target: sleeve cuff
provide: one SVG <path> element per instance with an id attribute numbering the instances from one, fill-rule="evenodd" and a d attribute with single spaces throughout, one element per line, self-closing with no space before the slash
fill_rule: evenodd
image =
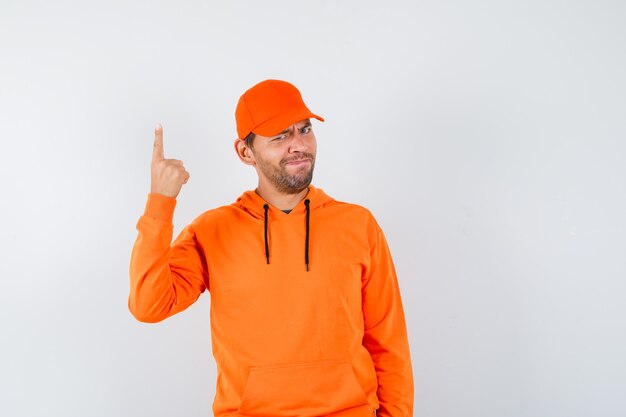
<path id="1" fill-rule="evenodd" d="M 176 198 L 168 197 L 161 194 L 149 193 L 144 212 L 144 215 L 150 217 L 162 220 L 166 222 L 172 223 L 173 219 L 174 211 L 176 204 Z"/>

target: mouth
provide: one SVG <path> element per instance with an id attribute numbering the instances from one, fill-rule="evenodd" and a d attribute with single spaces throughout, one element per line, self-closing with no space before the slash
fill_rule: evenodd
<path id="1" fill-rule="evenodd" d="M 305 163 L 309 163 L 312 161 L 309 159 L 301 159 L 299 160 L 295 160 L 287 162 L 286 165 L 301 165 Z"/>

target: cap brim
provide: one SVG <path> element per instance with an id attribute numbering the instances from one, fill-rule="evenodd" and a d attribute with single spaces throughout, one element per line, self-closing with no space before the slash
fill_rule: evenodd
<path id="1" fill-rule="evenodd" d="M 298 109 L 294 111 L 282 113 L 262 123 L 253 129 L 252 132 L 259 135 L 268 137 L 276 135 L 283 131 L 290 126 L 304 119 L 314 118 L 324 123 L 324 118 L 321 117 L 307 110 Z"/>

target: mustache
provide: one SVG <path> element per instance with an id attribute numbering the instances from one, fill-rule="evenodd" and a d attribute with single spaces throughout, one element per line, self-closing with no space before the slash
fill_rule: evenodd
<path id="1" fill-rule="evenodd" d="M 291 162 L 309 159 L 313 162 L 315 160 L 315 156 L 313 154 L 304 152 L 299 154 L 298 154 L 293 157 L 284 159 L 281 161 L 281 165 L 285 165 Z"/>

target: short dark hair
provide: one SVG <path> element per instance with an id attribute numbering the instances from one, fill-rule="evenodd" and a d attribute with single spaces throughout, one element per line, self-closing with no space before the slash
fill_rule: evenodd
<path id="1" fill-rule="evenodd" d="M 244 140 L 247 147 L 248 146 L 249 148 L 253 148 L 253 143 L 255 136 L 256 136 L 254 132 L 250 132 L 245 138 Z"/>

